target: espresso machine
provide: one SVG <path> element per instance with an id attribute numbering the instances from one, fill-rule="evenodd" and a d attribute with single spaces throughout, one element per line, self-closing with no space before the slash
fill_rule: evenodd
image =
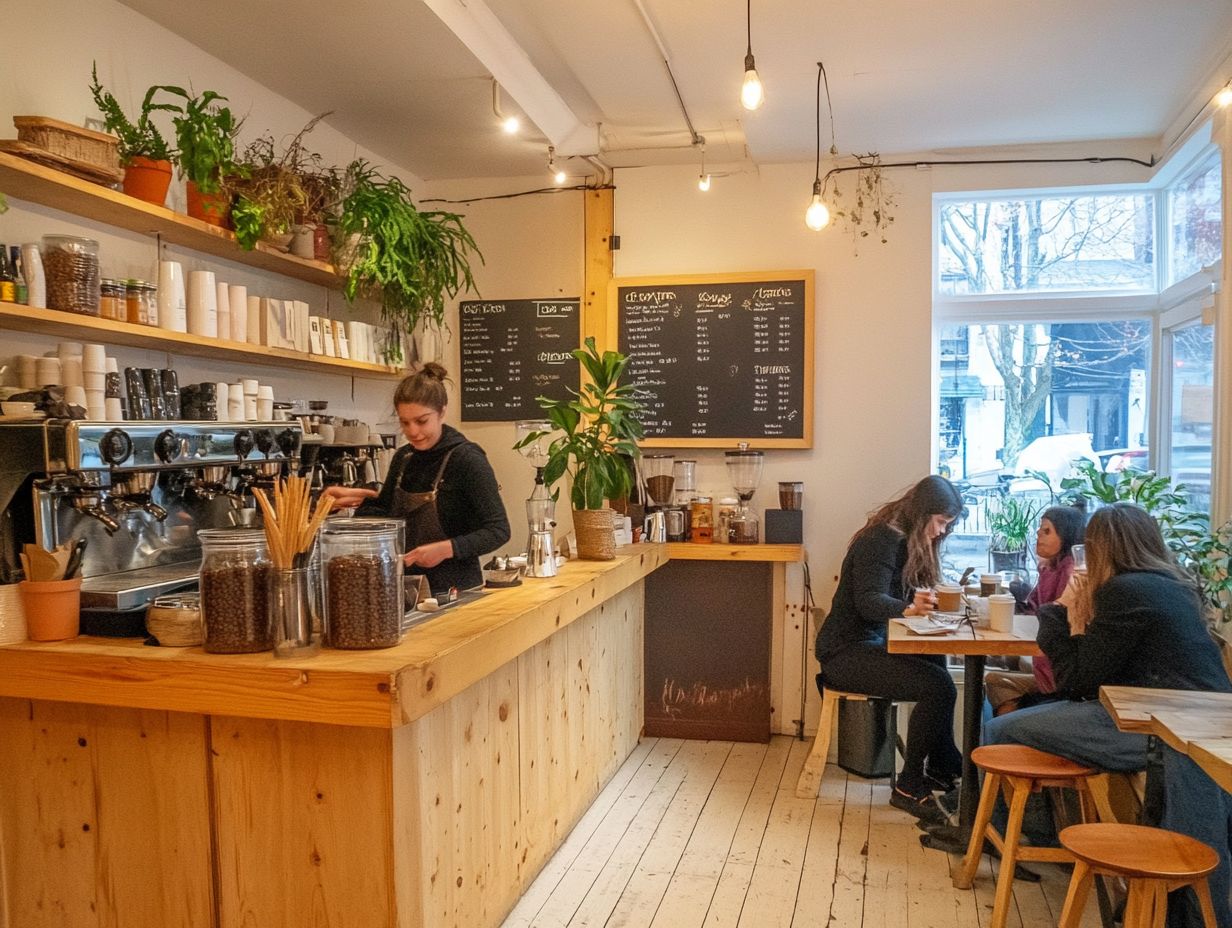
<path id="1" fill-rule="evenodd" d="M 227 527 L 249 521 L 233 517 L 247 507 L 253 487 L 270 484 L 285 470 L 298 470 L 302 428 L 295 422 L 248 423 L 165 421 L 105 422 L 51 419 L 40 422 L 0 423 L 0 582 L 9 583 L 22 579 L 18 551 L 29 541 L 50 549 L 69 540 L 87 539 L 82 565 L 83 632 L 98 634 L 139 634 L 145 606 L 157 596 L 196 585 L 200 556 L 197 529 Z"/>

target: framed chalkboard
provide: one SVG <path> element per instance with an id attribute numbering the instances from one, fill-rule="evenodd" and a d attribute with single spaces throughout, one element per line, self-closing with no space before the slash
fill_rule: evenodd
<path id="1" fill-rule="evenodd" d="M 813 392 L 814 275 L 810 270 L 664 277 L 622 278 L 613 280 L 610 293 L 614 303 L 619 349 L 630 357 L 626 381 L 640 384 L 646 438 L 641 444 L 650 447 L 729 447 L 742 440 L 756 447 L 812 448 Z"/>
<path id="2" fill-rule="evenodd" d="M 464 301 L 459 304 L 461 372 L 459 377 L 462 421 L 512 421 L 542 417 L 543 412 L 534 399 L 541 395 L 564 395 L 564 385 L 577 388 L 578 364 L 569 353 L 580 346 L 580 300 L 576 299 L 532 299 L 489 301 Z"/>

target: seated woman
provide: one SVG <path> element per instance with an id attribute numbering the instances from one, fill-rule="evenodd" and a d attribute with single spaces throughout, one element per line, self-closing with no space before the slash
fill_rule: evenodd
<path id="1" fill-rule="evenodd" d="M 1057 600 L 1069 584 L 1074 567 L 1071 550 L 1074 545 L 1082 543 L 1085 530 L 1086 516 L 1082 510 L 1069 506 L 1053 506 L 1043 512 L 1037 532 L 1036 553 L 1039 560 L 1039 574 L 1037 582 L 1017 609 L 1027 614 L 1037 614 L 1040 606 Z M 996 715 L 1039 702 L 1039 696 L 1051 694 L 1056 690 L 1051 663 L 1046 656 L 1038 656 L 1031 663 L 1031 673 L 990 671 L 985 678 L 987 697 Z M 1012 589 L 1017 599 L 1023 599 L 1016 583 Z"/>
<path id="2" fill-rule="evenodd" d="M 910 491 L 874 512 L 849 544 L 830 612 L 817 638 L 816 653 L 822 669 L 817 685 L 915 703 L 906 740 L 904 764 L 891 795 L 891 804 L 933 823 L 945 820 L 931 790 L 948 788 L 961 772 L 961 756 L 953 740 L 953 712 L 957 692 L 941 656 L 887 654 L 887 621 L 895 616 L 925 614 L 936 605 L 931 588 L 941 577 L 939 547 L 963 509 L 962 497 L 946 479 L 933 475 L 917 483 Z"/>
<path id="3" fill-rule="evenodd" d="M 985 725 L 984 743 L 1020 743 L 1107 770 L 1131 772 L 1146 768 L 1148 736 L 1121 732 L 1097 698 L 1103 685 L 1232 692 L 1232 685 L 1206 627 L 1201 598 L 1191 577 L 1175 563 L 1152 516 L 1132 503 L 1120 502 L 1099 509 L 1091 518 L 1085 534 L 1087 576 L 1077 573 L 1057 603 L 1039 607 L 1038 644 L 1051 661 L 1059 694 L 1066 698 L 1004 714 Z M 1210 878 L 1220 926 L 1232 926 L 1232 912 L 1229 908 L 1229 830 L 1232 825 L 1232 800 L 1188 759 L 1177 755 L 1172 764 L 1165 763 L 1164 804 L 1158 824 L 1205 841 L 1221 853 L 1221 866 Z"/>

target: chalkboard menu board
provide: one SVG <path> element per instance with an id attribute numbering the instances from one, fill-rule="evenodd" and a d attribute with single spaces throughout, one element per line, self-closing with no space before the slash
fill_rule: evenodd
<path id="1" fill-rule="evenodd" d="M 744 440 L 756 447 L 812 447 L 813 273 L 801 270 L 727 275 L 617 279 L 613 282 L 620 350 L 630 357 L 626 380 L 641 385 L 646 446 L 687 447 L 729 447 Z"/>
<path id="2" fill-rule="evenodd" d="M 460 381 L 462 419 L 466 421 L 511 421 L 542 417 L 543 411 L 534 399 L 539 395 L 564 396 L 566 385 L 576 388 L 580 370 L 570 353 L 580 345 L 580 304 L 577 298 L 488 301 L 464 301 L 460 303 L 461 370 Z"/>

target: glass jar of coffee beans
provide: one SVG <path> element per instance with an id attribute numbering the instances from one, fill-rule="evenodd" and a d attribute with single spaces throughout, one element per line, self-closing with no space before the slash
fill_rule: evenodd
<path id="1" fill-rule="evenodd" d="M 325 645 L 341 649 L 369 649 L 389 647 L 397 644 L 400 638 L 404 604 L 403 569 L 399 541 L 404 525 L 398 520 L 353 518 L 328 520 L 321 530 L 321 559 L 324 566 L 325 596 Z"/>
<path id="2" fill-rule="evenodd" d="M 200 578 L 200 604 L 204 651 L 215 653 L 244 653 L 271 650 L 275 643 L 267 601 L 268 578 L 271 570 L 264 532 L 250 529 L 203 529 L 197 533 L 202 546 L 202 562 Z"/>

